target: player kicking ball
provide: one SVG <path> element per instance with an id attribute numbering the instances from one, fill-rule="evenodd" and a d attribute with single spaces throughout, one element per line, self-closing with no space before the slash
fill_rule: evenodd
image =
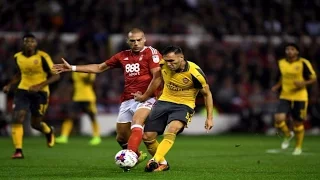
<path id="1" fill-rule="evenodd" d="M 145 123 L 143 139 L 145 144 L 148 144 L 148 150 L 154 154 L 153 158 L 149 160 L 145 168 L 145 172 L 150 172 L 165 171 L 171 169 L 164 157 L 172 147 L 175 141 L 176 136 L 181 133 L 190 121 L 194 113 L 195 102 L 198 92 L 201 92 L 204 98 L 207 116 L 204 126 L 208 132 L 213 126 L 213 114 L 212 116 L 213 104 L 212 95 L 204 73 L 195 63 L 185 60 L 181 48 L 176 46 L 169 46 L 163 50 L 163 60 L 160 62 L 162 77 L 164 85 L 163 91 L 157 102 L 154 105 L 148 118 Z M 156 140 L 157 136 L 163 134 L 164 134 L 163 140 L 160 143 Z M 139 97 L 139 94 L 134 95 Z"/>

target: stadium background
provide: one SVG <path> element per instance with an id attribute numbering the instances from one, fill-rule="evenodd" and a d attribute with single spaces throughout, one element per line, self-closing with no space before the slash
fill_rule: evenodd
<path id="1" fill-rule="evenodd" d="M 57 64 L 63 56 L 75 65 L 74 58 L 81 56 L 86 57 L 88 63 L 99 63 L 110 57 L 113 53 L 127 48 L 123 37 L 131 27 L 138 27 L 144 30 L 147 35 L 147 45 L 151 45 L 160 50 L 168 44 L 176 44 L 182 47 L 188 60 L 197 62 L 206 74 L 212 91 L 217 116 L 237 117 L 235 121 L 225 130 L 231 132 L 248 132 L 271 133 L 273 121 L 272 116 L 277 98 L 277 94 L 271 93 L 270 88 L 275 82 L 275 69 L 277 59 L 283 56 L 283 44 L 287 42 L 295 42 L 300 45 L 302 55 L 311 61 L 317 72 L 320 67 L 319 61 L 320 57 L 320 26 L 319 15 L 320 1 L 266 0 L 179 0 L 175 1 L 135 0 L 126 1 L 108 0 L 67 1 L 59 0 L 43 1 L 45 0 L 27 1 L 1 1 L 0 17 L 0 86 L 3 87 L 13 75 L 13 64 L 12 55 L 21 49 L 21 35 L 26 32 L 33 32 L 39 40 L 39 48 L 48 52 Z M 113 117 L 118 112 L 119 100 L 123 85 L 123 79 L 121 70 L 112 70 L 98 75 L 95 85 L 98 102 L 99 114 Z M 63 74 L 61 80 L 51 86 L 50 106 L 47 115 L 47 121 L 58 130 L 64 117 L 63 105 L 70 101 L 71 87 L 69 80 L 71 74 Z M 310 101 L 308 121 L 306 121 L 306 128 L 310 133 L 319 134 L 320 111 L 318 107 L 319 91 L 318 85 L 313 85 L 310 89 Z M 13 93 L 8 96 L 1 94 L 1 121 L 9 123 Z M 200 118 L 203 110 L 203 102 L 200 96 L 197 101 L 197 114 Z M 74 130 L 74 134 L 79 134 L 80 128 Z"/>

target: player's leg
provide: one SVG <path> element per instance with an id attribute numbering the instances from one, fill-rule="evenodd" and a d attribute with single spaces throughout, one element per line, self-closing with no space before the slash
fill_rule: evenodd
<path id="1" fill-rule="evenodd" d="M 25 110 L 15 110 L 13 114 L 13 120 L 11 128 L 13 144 L 15 148 L 15 152 L 12 156 L 13 159 L 20 159 L 24 158 L 23 151 L 22 153 L 23 139 L 23 132 L 24 134 L 23 127 L 23 122 L 27 115 L 27 111 Z"/>
<path id="2" fill-rule="evenodd" d="M 168 114 L 170 107 L 166 102 L 161 101 L 157 101 L 154 105 L 150 113 L 145 122 L 144 132 L 143 137 L 143 141 L 146 146 L 148 151 L 150 155 L 154 156 L 158 147 L 159 144 L 156 138 L 159 135 L 163 134 L 164 131 L 166 127 L 168 119 Z"/>
<path id="3" fill-rule="evenodd" d="M 158 132 L 151 130 L 151 128 L 148 128 L 152 126 L 147 126 L 147 129 L 148 132 L 144 132 L 143 137 L 144 144 L 146 145 L 148 151 L 152 156 L 152 157 L 154 156 L 157 150 L 159 144 L 157 140 Z M 146 168 L 145 166 L 145 171 L 147 172 L 151 172 L 159 167 L 160 162 L 156 162 L 153 157 L 147 162 Z M 161 161 L 165 161 L 165 164 L 168 164 L 165 159 Z M 165 128 L 165 126 L 164 125 L 163 132 Z M 146 126 L 145 129 L 146 131 Z"/>
<path id="4" fill-rule="evenodd" d="M 32 128 L 33 128 L 41 132 L 46 136 L 47 142 L 47 146 L 51 148 L 52 147 L 54 146 L 55 142 L 55 138 L 53 130 L 53 127 L 48 126 L 43 120 L 43 116 L 32 115 L 31 118 L 31 124 Z"/>
<path id="5" fill-rule="evenodd" d="M 60 144 L 64 144 L 68 143 L 68 139 L 71 132 L 73 128 L 73 119 L 71 118 L 66 118 L 65 120 L 64 118 L 61 128 L 61 132 L 60 136 L 55 139 L 56 143 Z"/>
<path id="6" fill-rule="evenodd" d="M 147 154 L 142 152 L 143 151 L 139 151 L 139 147 L 142 140 L 144 122 L 150 112 L 150 109 L 145 108 L 141 108 L 137 110 L 133 116 L 133 121 L 130 128 L 131 128 L 131 132 L 130 136 L 128 140 L 128 148 L 136 153 L 138 157 L 138 163 L 140 163 L 146 159 L 147 158 Z"/>
<path id="7" fill-rule="evenodd" d="M 158 134 L 157 132 L 144 132 L 143 137 L 143 141 L 146 146 L 147 149 L 150 155 L 153 157 L 155 154 L 159 145 L 159 143 L 156 138 L 157 138 Z"/>
<path id="8" fill-rule="evenodd" d="M 116 126 L 116 140 L 122 149 L 128 149 L 128 140 L 130 136 L 131 132 L 130 131 L 131 123 L 129 122 L 125 123 L 117 123 Z"/>
<path id="9" fill-rule="evenodd" d="M 286 123 L 287 115 L 287 114 L 290 110 L 291 104 L 291 102 L 286 100 L 280 100 L 278 105 L 277 106 L 276 114 L 274 115 L 275 121 L 275 127 L 281 131 L 284 135 L 284 138 L 282 143 L 281 146 L 282 149 L 287 149 L 289 146 L 290 141 L 293 137 L 293 133 L 291 133 Z"/>
<path id="10" fill-rule="evenodd" d="M 147 147 L 149 153 L 153 156 L 156 154 L 158 147 L 159 143 L 156 139 L 157 135 L 162 135 L 166 127 L 168 119 L 168 114 L 170 111 L 171 106 L 167 103 L 162 101 L 158 101 L 153 107 L 145 123 L 143 138 L 144 143 Z M 151 172 L 155 169 L 156 169 L 162 164 L 168 166 L 168 164 L 164 157 L 162 159 L 158 159 L 156 162 L 154 158 L 153 158 L 149 160 L 146 166 L 145 171 L 147 172 Z"/>
<path id="11" fill-rule="evenodd" d="M 159 166 L 158 168 L 153 171 L 164 171 L 169 170 L 169 166 L 165 160 L 165 163 L 160 163 L 162 161 L 163 161 L 166 155 L 172 147 L 175 141 L 176 137 L 177 134 L 183 130 L 186 123 L 180 120 L 173 120 L 168 124 L 166 132 L 164 134 L 163 139 L 160 143 L 154 156 L 154 160 L 157 162 L 159 162 Z"/>
<path id="12" fill-rule="evenodd" d="M 129 138 L 128 145 L 128 149 L 132 150 L 132 151 L 136 152 L 140 159 L 140 154 L 139 150 L 138 150 L 142 140 L 143 131 L 143 127 L 144 123 L 150 112 L 152 107 L 156 100 L 154 99 L 156 98 L 151 98 L 149 99 L 143 103 L 139 103 L 137 107 L 133 116 L 131 128 L 131 134 Z M 146 158 L 146 153 L 143 158 L 142 156 L 140 162 Z"/>
<path id="13" fill-rule="evenodd" d="M 117 122 L 116 127 L 116 139 L 122 149 L 127 149 L 128 147 L 128 140 L 130 136 L 131 132 L 131 130 L 130 130 L 133 114 L 130 110 L 131 104 L 135 101 L 129 100 L 122 102 L 119 109 L 119 113 L 116 122 Z"/>
<path id="14" fill-rule="evenodd" d="M 293 127 L 296 141 L 295 148 L 292 154 L 295 155 L 300 155 L 302 152 L 302 147 L 304 136 L 305 131 L 304 129 L 304 125 L 303 120 L 304 122 L 307 112 L 307 108 L 308 102 L 306 101 L 295 101 L 294 104 L 294 106 L 292 110 L 293 111 L 292 114 L 294 120 L 293 123 Z"/>
<path id="15" fill-rule="evenodd" d="M 97 119 L 97 112 L 96 103 L 94 102 L 89 102 L 87 106 L 87 108 L 86 112 L 88 115 L 91 121 L 92 129 L 92 138 L 89 143 L 91 145 L 97 145 L 101 143 L 100 130 L 100 128 Z"/>
<path id="16" fill-rule="evenodd" d="M 39 93 L 35 94 L 32 96 L 32 100 L 30 108 L 31 114 L 31 127 L 41 132 L 46 135 L 47 143 L 48 147 L 53 147 L 55 142 L 55 138 L 53 130 L 53 127 L 49 127 L 43 120 L 45 114 L 48 106 L 48 98 L 47 93 L 43 92 L 37 92 Z"/>
<path id="17" fill-rule="evenodd" d="M 154 160 L 158 162 L 162 160 L 172 147 L 175 141 L 176 137 L 177 134 L 181 133 L 184 129 L 184 128 L 191 120 L 192 115 L 193 117 L 194 111 L 194 110 L 189 107 L 184 105 L 174 104 L 175 105 L 171 105 L 171 110 L 168 117 L 168 123 L 163 139 L 160 143 L 154 156 Z M 169 170 L 169 165 L 164 163 L 165 164 L 160 164 L 158 168 L 153 171 L 164 171 Z"/>
<path id="18" fill-rule="evenodd" d="M 12 133 L 12 138 L 13 144 L 15 148 L 15 152 L 12 156 L 13 159 L 20 159 L 24 158 L 23 151 L 22 153 L 23 143 L 23 132 L 24 134 L 23 127 L 23 122 L 26 117 L 27 119 L 28 112 L 30 107 L 30 103 L 28 97 L 28 93 L 27 91 L 18 89 L 15 93 L 14 98 L 14 107 L 12 123 L 11 129 Z"/>
<path id="19" fill-rule="evenodd" d="M 67 118 L 64 119 L 61 128 L 61 132 L 60 136 L 55 139 L 55 142 L 59 144 L 64 144 L 68 143 L 68 140 L 73 128 L 74 123 L 74 119 L 78 118 L 77 117 L 77 114 L 81 112 L 81 105 L 77 102 L 73 101 L 73 102 L 66 104 L 65 110 L 66 109 L 65 113 L 67 114 Z"/>
<path id="20" fill-rule="evenodd" d="M 137 102 L 133 99 L 129 99 L 131 100 L 124 101 L 121 103 L 117 120 L 117 125 L 116 129 L 117 133 L 116 139 L 119 144 L 122 148 L 123 149 L 128 149 L 128 141 L 131 134 L 131 124 L 134 112 L 132 110 L 134 106 L 137 106 Z"/>

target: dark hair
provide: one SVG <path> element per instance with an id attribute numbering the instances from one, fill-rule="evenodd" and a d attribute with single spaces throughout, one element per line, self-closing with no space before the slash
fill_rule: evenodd
<path id="1" fill-rule="evenodd" d="M 24 35 L 22 39 L 28 38 L 32 38 L 36 39 L 36 38 L 33 34 L 29 33 L 28 33 Z"/>
<path id="2" fill-rule="evenodd" d="M 299 53 L 300 51 L 300 49 L 298 45 L 294 43 L 288 43 L 285 45 L 285 49 L 290 46 L 294 47 Z"/>
<path id="3" fill-rule="evenodd" d="M 172 52 L 175 54 L 183 54 L 183 53 L 182 49 L 178 46 L 170 45 L 172 46 L 167 46 L 167 47 L 163 49 L 162 54 L 164 55 L 168 54 Z"/>

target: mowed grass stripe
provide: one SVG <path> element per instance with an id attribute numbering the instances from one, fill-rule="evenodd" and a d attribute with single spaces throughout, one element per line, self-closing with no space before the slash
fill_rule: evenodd
<path id="1" fill-rule="evenodd" d="M 285 151 L 279 151 L 279 153 L 267 153 L 267 150 L 274 149 L 279 149 L 281 140 L 278 136 L 267 136 L 256 134 L 237 134 L 235 135 L 201 136 L 179 136 L 176 141 L 172 149 L 166 157 L 171 166 L 171 170 L 167 172 L 153 173 L 145 173 L 143 170 L 146 162 L 127 173 L 122 172 L 120 168 L 116 167 L 113 160 L 114 156 L 119 149 L 114 137 L 105 137 L 101 145 L 93 147 L 88 145 L 89 137 L 70 137 L 69 144 L 63 145 L 57 145 L 52 149 L 47 148 L 44 137 L 26 137 L 24 141 L 24 153 L 26 158 L 22 160 L 15 160 L 9 159 L 13 152 L 11 138 L 7 137 L 0 137 L 0 179 L 109 179 L 119 180 L 123 179 L 127 180 L 132 179 L 152 179 L 187 180 L 195 179 L 199 180 L 204 179 L 247 179 L 271 180 L 274 179 L 320 179 L 320 136 L 306 136 L 304 144 L 305 154 L 298 156 L 291 156 L 292 147 Z M 140 149 L 146 151 L 143 143 Z"/>

